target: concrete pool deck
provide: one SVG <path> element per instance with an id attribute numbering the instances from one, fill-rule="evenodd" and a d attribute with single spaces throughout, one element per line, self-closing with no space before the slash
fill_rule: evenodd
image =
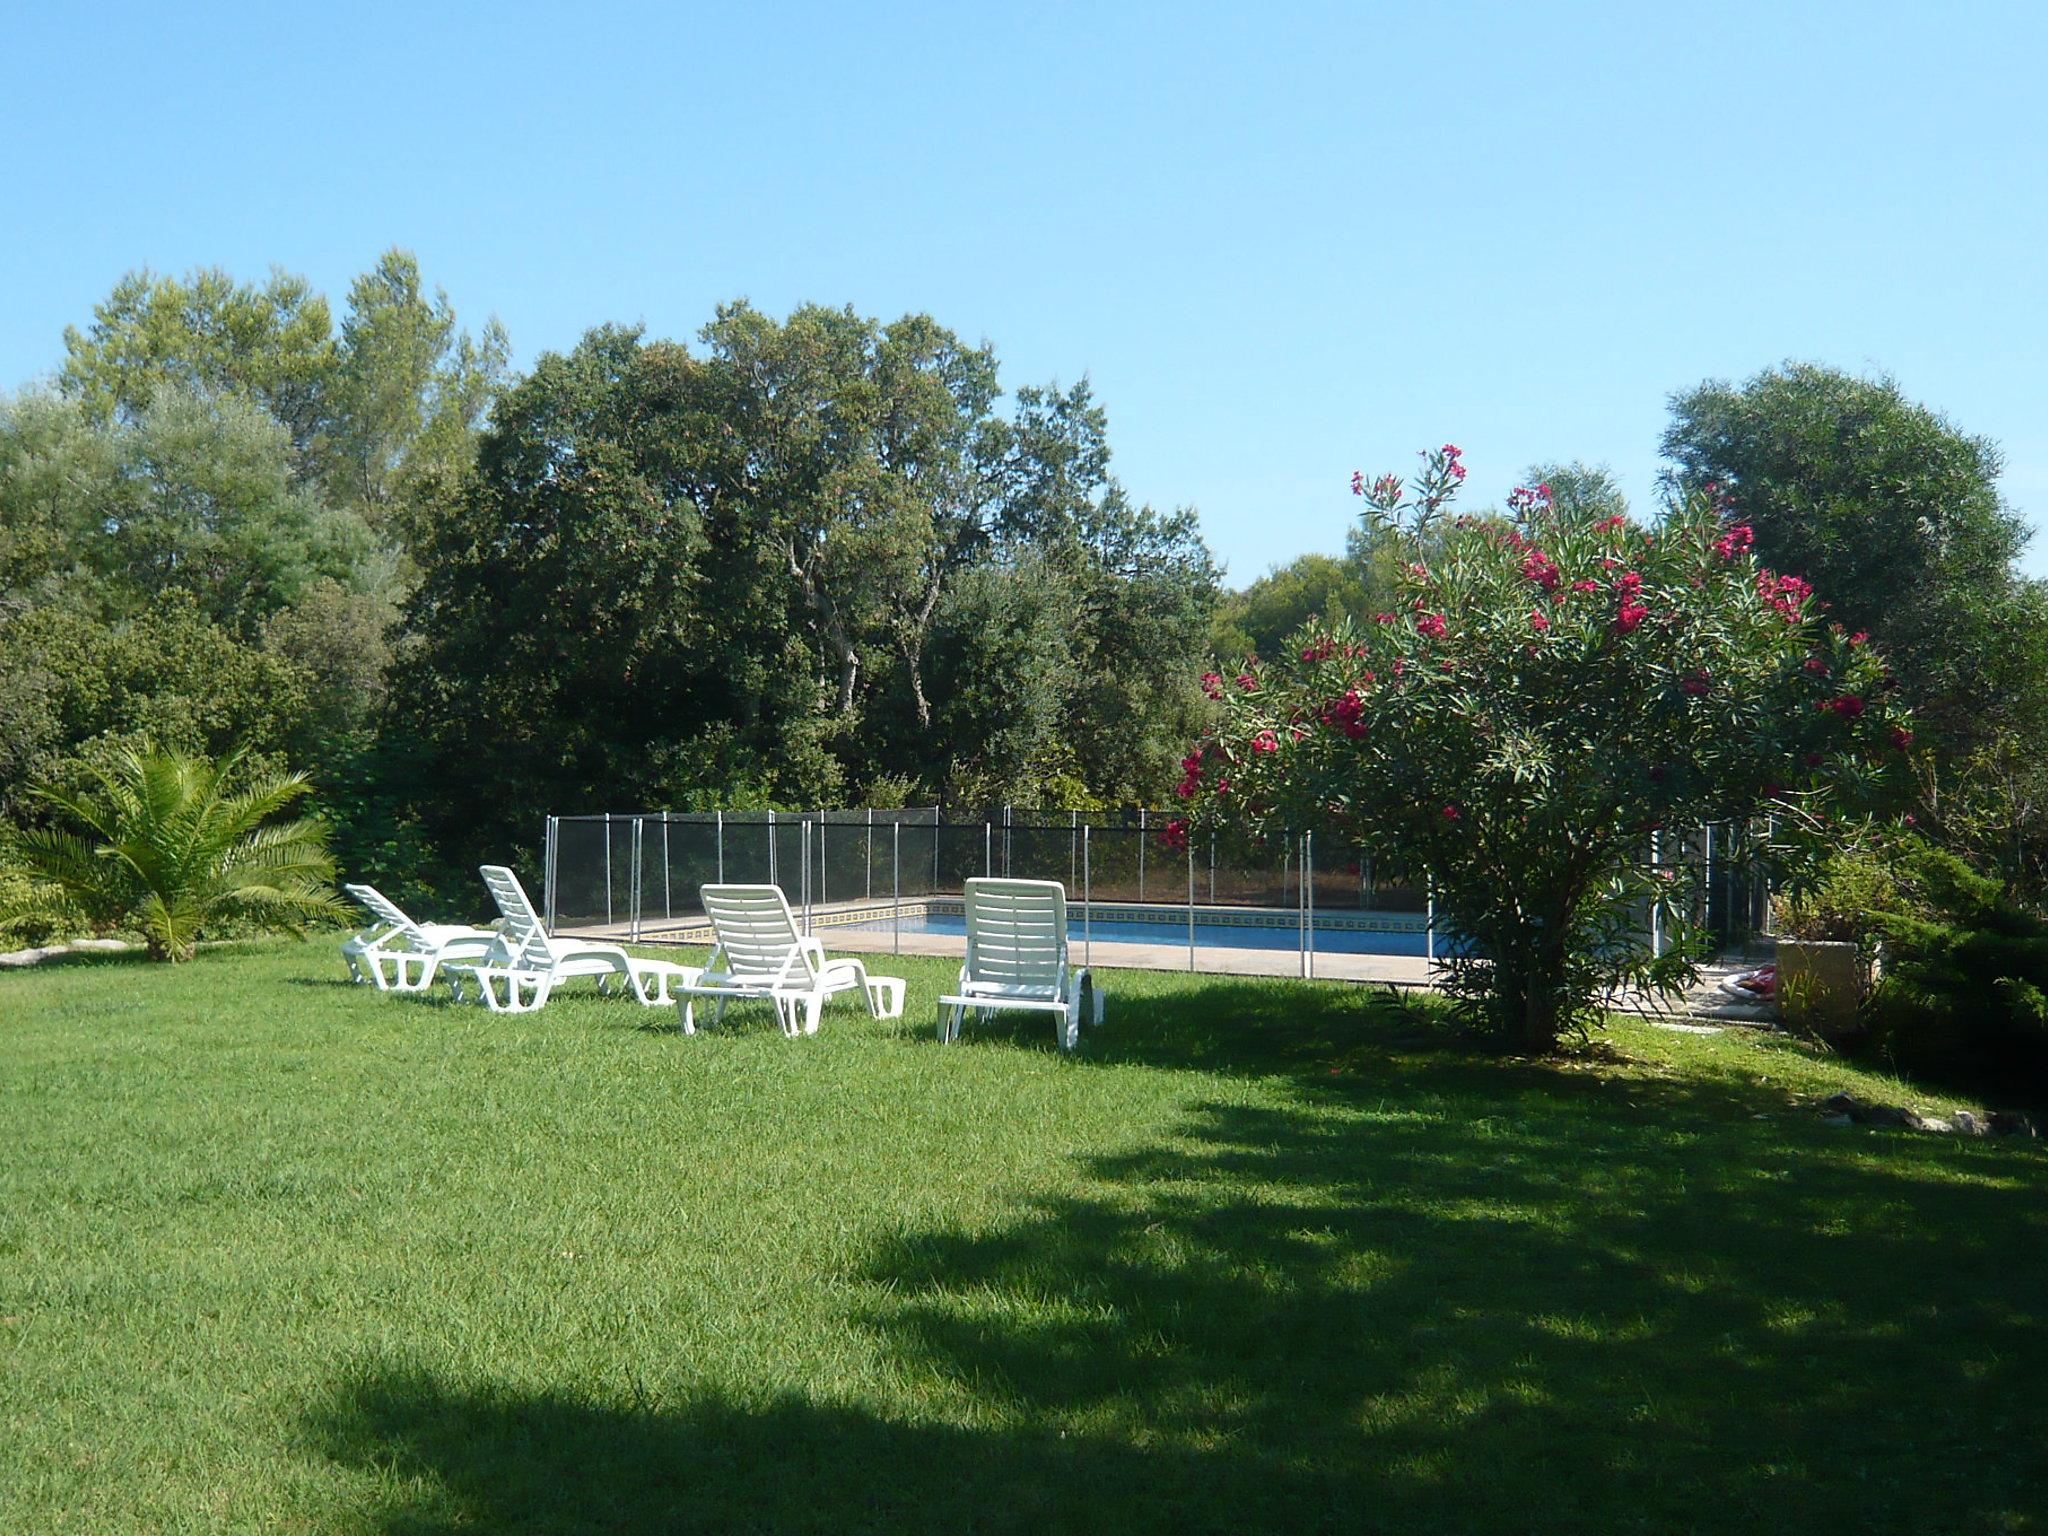
<path id="1" fill-rule="evenodd" d="M 1253 948 L 1197 944 L 1191 965 L 1189 945 L 1093 939 L 1085 944 L 1070 922 L 1070 950 L 1073 963 L 1099 968 L 1173 972 L 1221 977 L 1305 978 L 1300 948 Z M 965 935 L 893 930 L 868 924 L 888 921 L 892 908 L 859 901 L 811 907 L 811 929 L 830 949 L 871 959 L 893 954 L 958 959 L 965 956 Z M 1768 949 L 1750 950 L 1703 967 L 1699 982 L 1684 996 L 1628 993 L 1615 1000 L 1614 1010 L 1658 1020 L 1709 1020 L 1715 1024 L 1768 1025 L 1768 1020 L 1727 1009 L 1728 998 L 1717 990 L 1720 980 L 1769 958 Z M 1431 963 L 1424 956 L 1338 952 L 1318 949 L 1310 958 L 1313 979 L 1424 990 L 1432 985 Z M 566 935 L 653 946 L 710 944 L 711 932 L 700 915 L 643 919 L 636 937 L 629 923 L 564 923 L 558 931 Z M 911 918 L 911 903 L 906 902 L 903 917 Z M 800 906 L 795 913 L 801 926 L 805 916 Z M 1228 909 L 1209 909 L 1214 916 Z"/>

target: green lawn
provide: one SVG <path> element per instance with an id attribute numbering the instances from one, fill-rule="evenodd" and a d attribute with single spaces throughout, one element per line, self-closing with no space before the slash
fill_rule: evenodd
<path id="1" fill-rule="evenodd" d="M 214 952 L 174 972 L 117 959 L 0 978 L 0 1531 L 463 1531 L 2003 1531 L 2048 1529 L 2048 1155 L 2037 1145 L 1822 1127 L 1809 1101 L 1836 1087 L 1919 1105 L 1947 1104 L 1775 1040 L 1677 1035 L 1629 1022 L 1576 1062 L 1535 1066 L 1461 1056 L 1359 988 L 1115 974 L 1108 1022 L 1072 1061 L 1054 1055 L 1048 1025 L 977 1031 L 945 1050 L 929 1038 L 942 963 L 904 960 L 912 1001 L 901 1025 L 838 1004 L 816 1039 L 785 1041 L 761 1008 L 686 1040 L 661 1015 L 572 993 L 533 1017 L 504 1017 L 344 987 L 331 942 Z"/>

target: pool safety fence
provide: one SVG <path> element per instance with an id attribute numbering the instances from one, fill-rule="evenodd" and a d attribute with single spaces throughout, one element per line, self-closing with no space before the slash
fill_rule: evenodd
<path id="1" fill-rule="evenodd" d="M 1162 837 L 1170 812 L 1052 812 L 1005 807 L 963 813 L 927 807 L 778 811 L 646 812 L 548 816 L 543 859 L 544 904 L 550 929 L 642 943 L 701 944 L 709 939 L 699 888 L 713 883 L 763 883 L 781 886 L 804 929 L 890 926 L 892 950 L 930 919 L 957 915 L 966 880 L 978 876 L 1056 880 L 1070 893 L 1070 929 L 1083 963 L 1092 963 L 1094 944 L 1141 924 L 1155 947 L 1164 924 L 1185 937 L 1188 969 L 1222 968 L 1203 960 L 1251 928 L 1269 951 L 1272 928 L 1292 932 L 1300 976 L 1314 977 L 1319 943 L 1328 951 L 1333 933 L 1380 932 L 1412 952 L 1416 932 L 1432 967 L 1446 946 L 1429 890 L 1378 877 L 1366 852 L 1303 833 L 1276 840 L 1263 859 L 1231 858 L 1205 838 L 1171 849 Z M 1653 840 L 1645 861 L 1670 880 L 1689 914 L 1725 942 L 1765 928 L 1768 886 L 1752 828 L 1712 827 Z M 1666 944 L 1663 917 L 1647 902 L 1641 920 L 1655 949 Z"/>

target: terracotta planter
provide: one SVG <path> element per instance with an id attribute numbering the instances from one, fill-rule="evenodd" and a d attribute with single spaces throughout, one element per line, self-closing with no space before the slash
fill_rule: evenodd
<path id="1" fill-rule="evenodd" d="M 1826 1036 L 1840 1036 L 1856 1029 L 1859 1007 L 1869 987 L 1869 970 L 1859 946 L 1852 942 L 1779 939 L 1776 947 L 1777 991 L 1781 1013 L 1789 1024 Z"/>

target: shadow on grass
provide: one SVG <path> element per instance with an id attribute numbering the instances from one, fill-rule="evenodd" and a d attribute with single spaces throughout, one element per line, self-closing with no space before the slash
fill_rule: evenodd
<path id="1" fill-rule="evenodd" d="M 649 1382 L 630 1402 L 587 1391 L 472 1390 L 401 1370 L 369 1373 L 315 1414 L 317 1443 L 388 1490 L 384 1532 L 579 1531 L 2025 1530 L 2048 1503 L 2037 1387 L 2048 1375 L 2048 1319 L 2038 1286 L 2048 1248 L 2037 1157 L 1954 1141 L 1844 1139 L 1817 1127 L 1752 1120 L 1753 1090 L 1593 1075 L 1402 1050 L 1367 1027 L 1382 1004 L 1332 993 L 1320 1053 L 1380 1070 L 1300 1077 L 1257 1102 L 1195 1101 L 1172 1131 L 1120 1152 L 1080 1158 L 1080 1191 L 1025 1200 L 992 1229 L 925 1226 L 879 1241 L 853 1275 L 846 1322 L 876 1358 L 866 1392 L 737 1401 L 678 1380 Z M 1315 1045 L 1317 1011 L 1222 986 L 1229 1042 L 1177 1041 L 1139 998 L 1120 1025 L 1126 1058 L 1294 1064 Z"/>

